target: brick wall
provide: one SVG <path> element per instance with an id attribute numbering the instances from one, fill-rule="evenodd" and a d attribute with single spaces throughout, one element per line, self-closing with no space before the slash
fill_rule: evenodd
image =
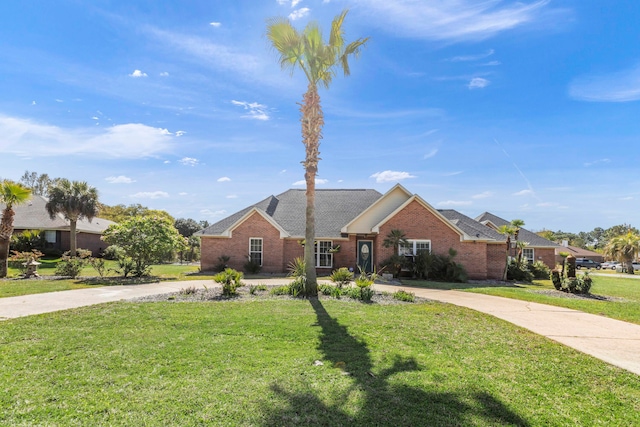
<path id="1" fill-rule="evenodd" d="M 551 269 L 555 268 L 556 263 L 555 250 L 554 248 L 534 248 L 534 256 L 536 261 L 540 260 L 543 262 Z"/>
<path id="2" fill-rule="evenodd" d="M 399 229 L 405 232 L 407 239 L 424 240 L 430 240 L 432 253 L 447 255 L 449 248 L 454 248 L 458 252 L 455 261 L 464 265 L 470 279 L 484 279 L 488 278 L 487 257 L 487 244 L 480 242 L 460 242 L 460 235 L 418 202 L 414 201 L 407 206 L 381 227 L 379 236 L 374 243 L 374 249 L 375 262 L 378 264 L 393 254 L 393 248 L 384 248 L 382 244 L 384 239 L 392 229 Z"/>
<path id="3" fill-rule="evenodd" d="M 235 229 L 232 233 L 232 238 L 203 237 L 201 241 L 201 267 L 203 271 L 212 271 L 218 262 L 218 257 L 223 255 L 230 256 L 229 267 L 242 271 L 249 252 L 249 238 L 263 238 L 263 265 L 261 271 L 269 273 L 282 272 L 284 263 L 283 257 L 284 251 L 284 240 L 280 238 L 280 233 L 274 226 L 258 213 L 254 213 Z"/>
<path id="4" fill-rule="evenodd" d="M 506 264 L 506 243 L 500 244 L 487 244 L 487 279 L 502 280 L 505 266 Z"/>

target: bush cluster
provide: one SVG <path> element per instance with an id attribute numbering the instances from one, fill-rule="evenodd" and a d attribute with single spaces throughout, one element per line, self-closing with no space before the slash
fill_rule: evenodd
<path id="1" fill-rule="evenodd" d="M 222 285 L 222 295 L 229 297 L 233 296 L 237 294 L 237 288 L 241 287 L 242 285 L 241 281 L 243 277 L 243 273 L 230 268 L 228 268 L 213 277 L 214 281 Z"/>
<path id="2" fill-rule="evenodd" d="M 420 279 L 453 282 L 466 282 L 468 278 L 466 271 L 463 265 L 458 263 L 454 260 L 458 252 L 451 247 L 446 255 L 431 253 L 427 251 L 419 251 L 412 263 L 412 270 L 415 277 Z"/>
<path id="3" fill-rule="evenodd" d="M 581 277 L 570 277 L 559 270 L 555 269 L 551 271 L 550 277 L 555 288 L 560 291 L 576 294 L 589 294 L 593 281 L 586 271 Z"/>

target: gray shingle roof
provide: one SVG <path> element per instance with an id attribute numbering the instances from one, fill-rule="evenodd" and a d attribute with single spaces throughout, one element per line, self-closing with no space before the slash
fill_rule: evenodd
<path id="1" fill-rule="evenodd" d="M 13 206 L 15 213 L 14 222 L 14 228 L 20 230 L 34 229 L 35 230 L 69 230 L 69 221 L 61 214 L 56 215 L 52 220 L 46 209 L 47 199 L 38 195 L 34 195 L 27 203 Z M 82 232 L 100 234 L 115 222 L 100 218 L 95 218 L 90 222 L 84 219 L 77 221 L 77 231 Z M 0 202 L 0 211 L 4 209 L 5 205 Z"/>
<path id="2" fill-rule="evenodd" d="M 457 211 L 448 209 L 446 210 L 438 210 L 442 215 L 471 237 L 475 237 L 479 239 L 488 240 L 496 240 L 501 242 L 505 241 L 505 237 L 491 228 L 471 218 L 464 215 Z"/>
<path id="3" fill-rule="evenodd" d="M 530 247 L 558 247 L 559 245 L 532 232 L 521 227 L 519 234 L 518 241 L 528 242 Z M 476 221 L 481 222 L 489 221 L 498 227 L 510 224 L 510 221 L 506 220 L 488 212 L 486 212 L 475 218 Z"/>
<path id="4" fill-rule="evenodd" d="M 316 218 L 316 236 L 320 238 L 334 238 L 341 237 L 341 229 L 382 196 L 378 191 L 370 189 L 318 189 L 315 194 Z M 304 189 L 292 189 L 276 196 L 271 196 L 232 215 L 214 224 L 198 233 L 203 236 L 211 235 L 212 236 L 221 235 L 231 226 L 254 208 L 261 209 L 293 237 L 303 237 L 305 233 L 305 218 L 306 198 Z"/>

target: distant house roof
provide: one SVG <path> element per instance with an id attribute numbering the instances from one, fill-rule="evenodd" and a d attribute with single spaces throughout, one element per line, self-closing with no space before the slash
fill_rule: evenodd
<path id="1" fill-rule="evenodd" d="M 554 248 L 559 247 L 559 245 L 532 232 L 524 228 L 520 228 L 518 240 L 524 242 L 528 242 L 530 247 L 541 247 Z M 509 225 L 511 221 L 508 221 L 488 212 L 486 212 L 475 218 L 475 220 L 483 224 L 496 229 L 503 225 Z"/>
<path id="2" fill-rule="evenodd" d="M 14 220 L 14 229 L 21 230 L 63 230 L 68 231 L 70 228 L 69 221 L 65 219 L 62 214 L 57 214 L 52 220 L 46 209 L 47 199 L 42 196 L 34 195 L 26 204 L 14 205 L 13 209 L 15 213 Z M 92 234 L 102 234 L 110 225 L 115 224 L 115 222 L 100 218 L 93 218 L 91 222 L 81 218 L 77 223 L 77 231 Z M 0 210 L 4 209 L 5 205 L 0 203 Z"/>
<path id="3" fill-rule="evenodd" d="M 397 185 L 384 195 L 373 189 L 316 189 L 315 198 L 316 220 L 316 237 L 321 238 L 340 238 L 353 233 L 375 233 L 380 224 L 392 216 L 394 211 L 415 200 L 422 204 L 449 223 L 449 226 L 461 235 L 461 239 L 482 240 L 490 242 L 504 242 L 504 236 L 492 229 L 454 210 L 435 210 L 417 196 L 413 195 L 401 186 Z M 254 212 L 258 212 L 276 226 L 280 231 L 282 237 L 303 238 L 305 231 L 305 215 L 306 199 L 305 190 L 292 189 L 276 196 L 271 196 L 224 219 L 197 233 L 201 236 L 229 237 L 231 230 Z"/>
<path id="4" fill-rule="evenodd" d="M 569 245 L 565 246 L 562 245 L 556 248 L 556 254 L 559 254 L 561 252 L 568 252 L 573 256 L 577 258 L 602 258 L 603 256 L 602 254 L 592 251 L 578 247 Z"/>

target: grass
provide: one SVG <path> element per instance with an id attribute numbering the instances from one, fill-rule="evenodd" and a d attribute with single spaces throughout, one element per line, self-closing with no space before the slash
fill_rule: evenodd
<path id="1" fill-rule="evenodd" d="M 564 294 L 550 295 L 539 291 L 555 291 L 550 280 L 538 280 L 531 284 L 488 284 L 466 283 L 457 284 L 452 283 L 406 280 L 402 282 L 406 285 L 437 289 L 455 289 L 540 303 L 569 308 L 593 314 L 600 315 L 637 324 L 640 324 L 640 279 L 613 277 L 609 275 L 597 276 L 592 275 L 593 283 L 591 294 L 596 298 L 566 298 Z M 602 296 L 614 298 L 609 300 L 597 299 Z"/>
<path id="2" fill-rule="evenodd" d="M 433 425 L 441 426 L 640 425 L 640 378 L 534 334 L 487 315 L 439 303 L 382 305 L 326 300 L 259 300 L 247 302 L 201 303 L 115 303 L 6 321 L 0 324 L 0 425 L 69 425 L 258 426 L 366 426 Z"/>

